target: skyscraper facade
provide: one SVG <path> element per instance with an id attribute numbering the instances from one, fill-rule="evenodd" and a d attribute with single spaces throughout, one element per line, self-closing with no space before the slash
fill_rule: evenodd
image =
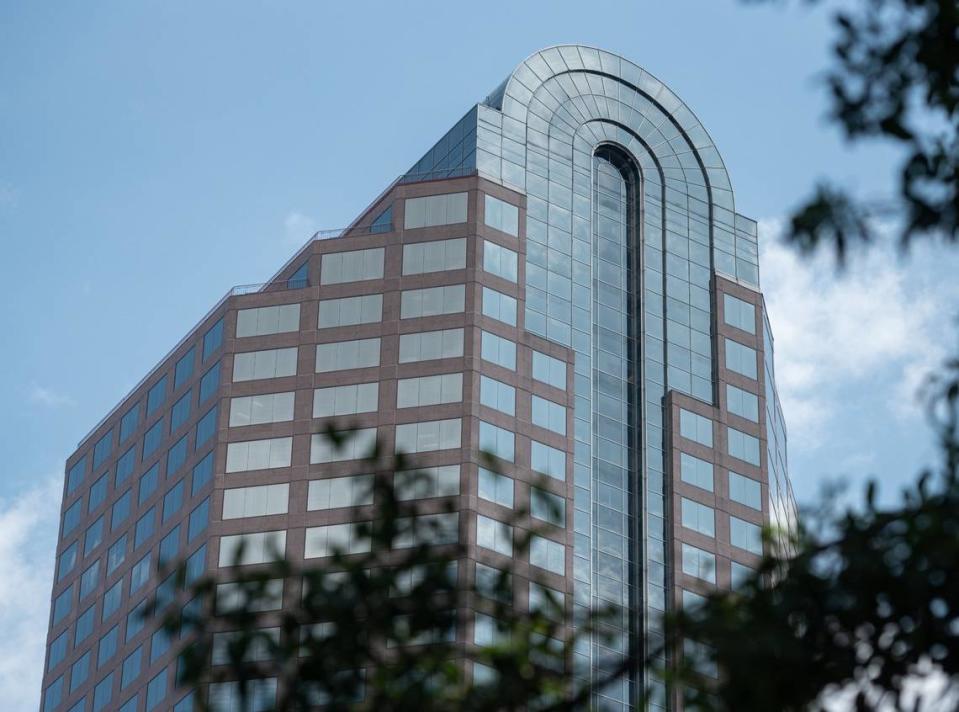
<path id="1" fill-rule="evenodd" d="M 374 502 L 364 499 L 362 454 L 372 441 L 409 454 L 436 482 L 430 494 L 452 537 L 468 544 L 460 581 L 468 586 L 478 565 L 513 569 L 515 606 L 524 607 L 542 586 L 558 592 L 576 613 L 609 603 L 623 605 L 612 648 L 589 639 L 575 651 L 574 675 L 588 681 L 631 641 L 655 651 L 662 638 L 659 615 L 717 587 L 730 587 L 760 559 L 764 523 L 788 529 L 796 514 L 787 474 L 785 428 L 775 386 L 772 335 L 760 292 L 756 222 L 738 214 L 721 156 L 692 111 L 661 82 L 625 58 L 584 46 L 559 46 L 531 55 L 344 230 L 316 234 L 266 285 L 231 290 L 91 432 L 67 462 L 43 690 L 42 712 L 191 710 L 193 697 L 173 684 L 177 644 L 139 614 L 145 600 L 170 594 L 175 581 L 157 574 L 167 562 L 185 560 L 189 579 L 216 572 L 228 593 L 234 553 L 243 541 L 243 565 L 262 565 L 275 547 L 295 561 L 323 560 L 334 542 L 350 541 L 353 523 L 373 517 Z M 597 707 L 607 710 L 637 709 L 641 688 L 649 685 L 653 710 L 679 707 L 654 680 L 628 679 L 596 692 Z M 563 515 L 538 523 L 529 551 L 514 556 L 513 539 L 527 523 L 512 516 L 535 501 L 561 502 Z M 351 448 L 337 452 L 319 435 L 330 421 L 346 419 L 358 429 Z M 482 467 L 481 449 L 497 457 L 499 474 Z M 474 625 L 467 621 L 457 634 L 471 641 Z"/>

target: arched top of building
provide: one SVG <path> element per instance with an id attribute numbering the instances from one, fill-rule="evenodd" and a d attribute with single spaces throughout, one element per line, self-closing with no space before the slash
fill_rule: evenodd
<path id="1" fill-rule="evenodd" d="M 555 116 L 558 106 L 570 121 L 579 122 L 597 118 L 595 108 L 591 116 L 576 116 L 576 106 L 583 106 L 583 96 L 601 97 L 610 101 L 599 108 L 599 113 L 638 134 L 648 136 L 650 141 L 668 142 L 674 155 L 692 157 L 703 172 L 716 204 L 733 211 L 732 188 L 724 163 L 712 139 L 692 110 L 660 80 L 628 59 L 604 50 L 581 45 L 561 45 L 540 50 L 529 56 L 483 101 L 484 105 L 499 111 L 506 117 L 529 127 L 541 119 L 555 125 Z M 551 106 L 542 101 L 546 96 Z M 694 166 L 682 165 L 687 170 Z"/>

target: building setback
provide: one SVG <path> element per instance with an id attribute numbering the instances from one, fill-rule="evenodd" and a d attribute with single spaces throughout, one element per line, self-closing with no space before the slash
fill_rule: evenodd
<path id="1" fill-rule="evenodd" d="M 459 570 L 466 586 L 476 563 L 513 568 L 516 606 L 527 606 L 530 580 L 560 592 L 573 610 L 622 603 L 621 633 L 652 649 L 662 637 L 658 615 L 717 587 L 727 588 L 760 559 L 762 525 L 790 526 L 796 514 L 786 470 L 785 427 L 774 383 L 773 342 L 759 287 L 756 222 L 737 214 L 721 156 L 695 116 L 666 86 L 629 60 L 581 45 L 537 51 L 460 121 L 344 231 L 317 234 L 264 286 L 231 290 L 90 433 L 67 462 L 43 688 L 42 712 L 192 710 L 191 696 L 174 686 L 176 644 L 138 615 L 143 602 L 173 582 L 158 575 L 162 563 L 185 559 L 190 577 L 216 571 L 227 582 L 237 534 L 280 545 L 291 560 L 323 559 L 322 527 L 370 518 L 372 507 L 333 508 L 322 492 L 363 473 L 362 463 L 331 452 L 318 435 L 331 419 L 348 419 L 364 432 L 357 442 L 379 441 L 441 471 L 468 560 Z M 531 482 L 543 482 L 551 493 L 566 500 L 565 522 L 551 524 L 531 551 L 514 559 L 493 533 L 529 503 Z M 599 710 L 636 710 L 642 680 L 625 680 L 596 694 Z M 588 680 L 610 652 L 595 640 L 576 651 L 575 675 Z M 480 448 L 494 452 L 507 479 L 480 472 Z M 654 690 L 651 709 L 679 709 L 680 702 Z"/>

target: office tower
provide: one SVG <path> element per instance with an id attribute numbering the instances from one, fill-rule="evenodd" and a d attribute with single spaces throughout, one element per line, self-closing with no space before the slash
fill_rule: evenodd
<path id="1" fill-rule="evenodd" d="M 375 438 L 434 471 L 437 496 L 456 498 L 451 521 L 469 549 L 459 575 L 466 586 L 478 565 L 514 567 L 515 603 L 526 606 L 532 583 L 561 592 L 568 608 L 580 611 L 608 601 L 626 606 L 617 628 L 652 651 L 662 638 L 658 614 L 715 587 L 727 587 L 759 560 L 763 523 L 787 525 L 796 515 L 786 471 L 785 429 L 774 383 L 773 342 L 759 287 L 757 223 L 736 213 L 731 185 L 718 150 L 691 110 L 660 81 L 622 57 L 583 46 L 560 46 L 534 53 L 344 230 L 316 234 L 265 286 L 230 291 L 83 440 L 67 464 L 43 694 L 43 711 L 190 709 L 190 697 L 173 686 L 175 645 L 136 615 L 143 600 L 168 583 L 156 574 L 160 562 L 185 558 L 191 577 L 213 571 L 229 582 L 231 554 L 244 534 L 248 566 L 263 560 L 272 543 L 294 560 L 321 559 L 355 520 L 371 517 L 371 505 L 349 500 L 363 471 L 354 459 Z M 510 515 L 533 497 L 565 499 L 565 517 L 549 524 L 525 557 L 512 561 Z M 361 431 L 352 450 L 336 453 L 317 435 L 331 418 L 349 418 Z M 643 681 L 636 678 L 596 693 L 599 709 L 634 709 Z M 575 675 L 588 680 L 611 652 L 595 640 L 576 651 Z M 478 449 L 490 450 L 502 465 L 500 477 L 479 467 Z M 652 709 L 678 708 L 679 702 L 656 691 Z"/>

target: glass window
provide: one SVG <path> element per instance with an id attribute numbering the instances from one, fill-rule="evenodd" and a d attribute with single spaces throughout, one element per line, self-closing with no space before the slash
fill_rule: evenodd
<path id="1" fill-rule="evenodd" d="M 165 698 L 167 689 L 167 670 L 165 669 L 159 673 L 148 683 L 146 693 L 145 712 L 151 712 L 158 707 Z"/>
<path id="2" fill-rule="evenodd" d="M 738 388 L 730 384 L 726 384 L 727 408 L 729 412 L 752 421 L 753 422 L 758 422 L 758 397 L 754 394 Z"/>
<path id="3" fill-rule="evenodd" d="M 409 229 L 466 222 L 467 218 L 467 192 L 456 193 L 405 199 L 404 222 L 404 229 Z"/>
<path id="4" fill-rule="evenodd" d="M 515 298 L 487 287 L 483 287 L 482 300 L 482 314 L 512 326 L 516 326 L 516 320 L 517 302 Z"/>
<path id="5" fill-rule="evenodd" d="M 81 643 L 92 633 L 94 625 L 94 617 L 96 606 L 92 605 L 77 618 L 75 632 L 74 648 Z M 113 587 L 122 586 L 122 580 Z M 104 602 L 104 609 L 105 611 L 107 602 L 105 597 Z"/>
<path id="6" fill-rule="evenodd" d="M 223 519 L 229 519 L 284 514 L 288 513 L 289 487 L 287 483 L 274 484 L 223 490 Z"/>
<path id="7" fill-rule="evenodd" d="M 731 561 L 731 588 L 735 589 L 740 587 L 743 583 L 751 578 L 756 572 L 751 568 L 738 563 L 739 562 Z"/>
<path id="8" fill-rule="evenodd" d="M 138 635 L 145 625 L 146 617 L 145 613 L 147 602 L 145 598 L 144 600 L 135 605 L 131 611 L 127 614 L 126 625 L 125 643 L 130 641 Z"/>
<path id="9" fill-rule="evenodd" d="M 62 535 L 64 538 L 77 527 L 80 521 L 82 512 L 82 500 L 78 500 L 65 511 L 63 516 Z"/>
<path id="10" fill-rule="evenodd" d="M 167 376 L 165 375 L 155 383 L 148 392 L 147 401 L 147 416 L 152 415 L 162 404 L 165 400 L 166 394 Z"/>
<path id="11" fill-rule="evenodd" d="M 163 500 L 162 523 L 166 523 L 173 516 L 177 513 L 182 505 L 183 501 L 184 481 L 180 480 L 166 493 Z"/>
<path id="12" fill-rule="evenodd" d="M 118 459 L 115 480 L 115 487 L 119 487 L 134 471 L 136 463 L 136 452 L 135 447 L 131 447 Z"/>
<path id="13" fill-rule="evenodd" d="M 740 519 L 730 515 L 730 542 L 733 546 L 761 556 L 763 552 L 761 528 L 757 525 Z"/>
<path id="14" fill-rule="evenodd" d="M 373 503 L 373 475 L 357 475 L 355 476 L 333 478 L 309 481 L 307 511 L 325 510 L 337 508 L 369 505 Z"/>
<path id="15" fill-rule="evenodd" d="M 477 515 L 477 545 L 486 549 L 492 550 L 505 556 L 512 556 L 513 546 L 513 529 L 510 525 L 482 515 Z"/>
<path id="16" fill-rule="evenodd" d="M 192 376 L 195 368 L 196 354 L 195 347 L 191 347 L 189 351 L 177 361 L 174 373 L 174 391 L 188 381 Z"/>
<path id="17" fill-rule="evenodd" d="M 543 398 L 532 395 L 531 418 L 533 424 L 547 429 L 560 435 L 566 436 L 566 419 L 567 411 L 566 407 Z"/>
<path id="18" fill-rule="evenodd" d="M 54 599 L 52 610 L 52 622 L 51 627 L 55 626 L 67 616 L 72 609 L 73 597 L 73 587 L 71 585 Z"/>
<path id="19" fill-rule="evenodd" d="M 489 361 L 509 370 L 515 371 L 516 367 L 516 343 L 486 331 L 481 331 L 481 352 L 483 360 Z"/>
<path id="20" fill-rule="evenodd" d="M 272 378 L 288 377 L 296 374 L 297 368 L 297 347 L 250 352 L 239 353 L 234 356 L 233 378 L 234 382 Z"/>
<path id="21" fill-rule="evenodd" d="M 229 443 L 227 449 L 226 473 L 284 467 L 289 467 L 291 462 L 292 437 L 277 438 Z"/>
<path id="22" fill-rule="evenodd" d="M 530 539 L 529 560 L 531 565 L 550 571 L 559 575 L 565 575 L 565 548 L 563 544 L 537 535 L 532 535 Z"/>
<path id="23" fill-rule="evenodd" d="M 100 640 L 98 646 L 98 652 L 97 667 L 99 668 L 116 653 L 119 637 L 119 626 L 115 624 Z"/>
<path id="24" fill-rule="evenodd" d="M 143 441 L 142 456 L 144 460 L 151 456 L 158 448 L 163 439 L 163 420 L 162 418 L 146 431 Z"/>
<path id="25" fill-rule="evenodd" d="M 709 462 L 685 453 L 681 453 L 680 471 L 682 481 L 711 492 L 713 491 L 713 465 Z"/>
<path id="26" fill-rule="evenodd" d="M 481 467 L 478 471 L 478 494 L 480 498 L 490 501 L 505 507 L 512 508 L 514 503 L 514 483 L 513 479 L 503 474 L 497 473 Z"/>
<path id="27" fill-rule="evenodd" d="M 139 486 L 138 503 L 142 504 L 156 491 L 159 481 L 159 463 L 155 463 L 149 470 L 140 477 Z"/>
<path id="28" fill-rule="evenodd" d="M 179 550 L 180 526 L 177 525 L 166 535 L 161 539 L 158 551 L 158 563 L 161 567 L 168 562 L 174 561 L 177 557 Z"/>
<path id="29" fill-rule="evenodd" d="M 429 467 L 407 471 L 397 471 L 394 476 L 394 486 L 397 499 L 401 501 L 451 496 L 459 494 L 460 475 L 460 465 L 448 465 L 437 467 Z"/>
<path id="30" fill-rule="evenodd" d="M 104 594 L 101 621 L 105 621 L 119 609 L 122 598 L 123 585 L 124 581 L 120 579 Z M 89 612 L 92 613 L 94 609 L 91 607 Z M 91 632 L 92 630 L 92 615 L 91 617 Z"/>
<path id="31" fill-rule="evenodd" d="M 350 554 L 365 553 L 371 551 L 371 540 L 368 533 L 360 523 L 351 522 L 342 524 L 314 527 L 307 527 L 305 537 L 304 558 L 313 558 L 330 556 L 335 553 Z"/>
<path id="32" fill-rule="evenodd" d="M 237 427 L 276 422 L 293 421 L 294 397 L 295 393 L 291 392 L 275 393 L 231 398 L 230 405 L 229 427 Z"/>
<path id="33" fill-rule="evenodd" d="M 313 412 L 313 418 L 339 416 L 377 411 L 379 383 L 374 382 L 314 389 Z"/>
<path id="34" fill-rule="evenodd" d="M 681 500 L 681 518 L 682 526 L 702 534 L 709 537 L 715 537 L 715 516 L 713 508 L 707 506 L 683 497 Z"/>
<path id="35" fill-rule="evenodd" d="M 215 405 L 198 421 L 196 426 L 195 443 L 194 449 L 197 450 L 213 436 L 216 430 L 218 409 Z"/>
<path id="36" fill-rule="evenodd" d="M 189 556 L 186 562 L 184 579 L 186 586 L 197 580 L 203 574 L 206 569 L 206 545 L 204 544 Z"/>
<path id="37" fill-rule="evenodd" d="M 460 284 L 410 290 L 404 290 L 401 294 L 401 319 L 417 318 L 464 312 L 465 306 L 465 285 Z"/>
<path id="38" fill-rule="evenodd" d="M 370 338 L 372 339 L 353 340 L 321 344 L 317 344 L 315 367 L 316 372 L 330 372 L 339 370 L 379 366 L 380 360 L 380 338 Z"/>
<path id="39" fill-rule="evenodd" d="M 192 390 L 186 393 L 176 402 L 171 410 L 170 421 L 171 433 L 175 431 L 183 424 L 188 421 L 191 410 L 192 402 Z"/>
<path id="40" fill-rule="evenodd" d="M 54 709 L 59 706 L 62 701 L 63 695 L 63 687 L 64 679 L 62 675 L 46 688 L 44 700 L 43 712 L 53 712 Z"/>
<path id="41" fill-rule="evenodd" d="M 126 556 L 127 540 L 127 535 L 125 534 L 120 537 L 109 547 L 107 555 L 107 576 L 111 575 L 123 562 Z"/>
<path id="42" fill-rule="evenodd" d="M 370 232 L 376 234 L 388 232 L 392 232 L 393 206 L 390 205 L 380 213 L 373 221 L 370 226 Z"/>
<path id="43" fill-rule="evenodd" d="M 96 481 L 91 486 L 89 496 L 89 502 L 88 511 L 91 512 L 97 508 L 105 501 L 107 492 L 108 482 L 108 475 L 104 474 Z"/>
<path id="44" fill-rule="evenodd" d="M 279 333 L 287 333 L 299 330 L 299 317 L 300 307 L 298 303 L 239 310 L 237 313 L 236 334 L 238 338 Z"/>
<path id="45" fill-rule="evenodd" d="M 296 270 L 287 280 L 286 285 L 288 289 L 299 289 L 308 286 L 309 264 L 309 260 L 308 260 L 299 266 Z"/>
<path id="46" fill-rule="evenodd" d="M 761 510 L 761 486 L 759 482 L 730 471 L 729 474 L 729 495 L 732 500 L 740 503 L 757 510 Z"/>
<path id="47" fill-rule="evenodd" d="M 59 557 L 57 569 L 57 581 L 62 580 L 73 568 L 77 562 L 78 548 L 78 542 L 74 542 L 64 550 Z"/>
<path id="48" fill-rule="evenodd" d="M 758 439 L 750 435 L 733 428 L 727 428 L 728 438 L 729 455 L 759 467 L 760 465 L 760 444 Z"/>
<path id="49" fill-rule="evenodd" d="M 461 447 L 461 418 L 450 419 L 403 424 L 396 426 L 395 439 L 395 452 L 414 453 L 457 448 Z"/>
<path id="50" fill-rule="evenodd" d="M 46 670 L 49 671 L 54 669 L 65 657 L 69 640 L 68 631 L 65 631 L 52 642 L 49 647 L 48 658 Z"/>
<path id="51" fill-rule="evenodd" d="M 86 467 L 86 456 L 84 456 L 68 469 L 67 478 L 67 494 L 74 492 L 81 483 L 85 475 Z"/>
<path id="52" fill-rule="evenodd" d="M 518 236 L 518 226 L 519 212 L 518 207 L 484 193 L 484 220 L 485 224 L 496 229 L 514 236 Z"/>
<path id="53" fill-rule="evenodd" d="M 143 586 L 148 581 L 151 571 L 151 554 L 148 553 L 134 564 L 131 570 L 130 591 L 131 596 Z M 130 637 L 128 632 L 128 639 Z"/>
<path id="54" fill-rule="evenodd" d="M 566 477 L 566 456 L 565 452 L 531 439 L 531 470 L 547 475 L 553 478 L 565 481 Z"/>
<path id="55" fill-rule="evenodd" d="M 202 361 L 204 362 L 218 350 L 222 344 L 223 336 L 223 318 L 221 317 L 205 334 L 203 338 Z"/>
<path id="56" fill-rule="evenodd" d="M 134 545 L 134 549 L 138 549 L 143 544 L 151 538 L 155 532 L 156 514 L 156 506 L 149 509 L 137 522 L 135 529 Z"/>
<path id="57" fill-rule="evenodd" d="M 483 243 L 483 270 L 489 273 L 515 283 L 518 279 L 517 264 L 517 252 L 485 239 Z"/>
<path id="58" fill-rule="evenodd" d="M 102 542 L 104 527 L 104 517 L 100 516 L 87 530 L 85 534 L 84 551 L 84 555 L 88 555 Z"/>
<path id="59" fill-rule="evenodd" d="M 462 238 L 452 239 L 407 244 L 403 246 L 402 275 L 411 275 L 458 269 L 464 269 L 466 265 L 466 239 Z"/>
<path id="60" fill-rule="evenodd" d="M 325 434 L 312 434 L 311 439 L 311 464 L 367 459 L 371 456 L 376 444 L 377 428 L 365 428 L 351 431 L 337 448 Z"/>
<path id="61" fill-rule="evenodd" d="M 560 527 L 565 527 L 566 521 L 566 502 L 564 498 L 535 487 L 530 487 L 530 513 L 532 517 Z"/>
<path id="62" fill-rule="evenodd" d="M 507 414 L 511 416 L 515 415 L 515 388 L 490 377 L 483 375 L 481 377 L 480 400 L 481 404 Z"/>
<path id="63" fill-rule="evenodd" d="M 121 419 L 120 426 L 119 441 L 123 442 L 128 438 L 136 431 L 139 422 L 140 406 L 138 402 L 126 412 Z"/>
<path id="64" fill-rule="evenodd" d="M 184 463 L 187 457 L 187 437 L 185 434 L 177 443 L 173 445 L 168 452 L 166 472 L 167 476 L 174 474 Z"/>
<path id="65" fill-rule="evenodd" d="M 475 569 L 474 589 L 481 595 L 494 600 L 498 600 L 508 605 L 512 604 L 513 596 L 511 575 L 507 572 L 476 562 Z"/>
<path id="66" fill-rule="evenodd" d="M 89 651 L 83 655 L 72 665 L 71 670 L 70 692 L 73 692 L 81 687 L 86 681 L 88 677 L 90 669 L 91 652 Z"/>
<path id="67" fill-rule="evenodd" d="M 127 518 L 130 514 L 132 501 L 132 490 L 127 490 L 114 504 L 112 508 L 111 521 L 111 531 L 115 531 Z"/>
<path id="68" fill-rule="evenodd" d="M 565 362 L 534 350 L 532 353 L 532 375 L 534 379 L 548 384 L 565 391 L 567 390 L 566 371 L 566 364 Z"/>
<path id="69" fill-rule="evenodd" d="M 383 297 L 381 293 L 343 298 L 323 300 L 319 301 L 318 320 L 318 328 L 330 328 L 380 322 L 382 318 L 382 307 Z"/>
<path id="70" fill-rule="evenodd" d="M 419 407 L 447 403 L 458 402 L 462 401 L 463 379 L 463 373 L 452 373 L 415 378 L 401 379 L 397 381 L 397 408 Z"/>
<path id="71" fill-rule="evenodd" d="M 139 646 L 129 655 L 125 659 L 122 666 L 121 681 L 121 689 L 125 688 L 139 676 L 141 670 L 142 656 L 142 646 Z"/>
<path id="72" fill-rule="evenodd" d="M 188 543 L 192 543 L 207 527 L 209 519 L 209 498 L 207 498 L 194 508 L 190 515 L 188 525 Z"/>
<path id="73" fill-rule="evenodd" d="M 199 389 L 199 403 L 202 404 L 216 393 L 219 386 L 221 364 L 217 361 L 201 378 Z"/>
<path id="74" fill-rule="evenodd" d="M 96 685 L 94 689 L 91 712 L 102 712 L 110 702 L 112 697 L 113 681 L 113 673 L 111 672 Z"/>
<path id="75" fill-rule="evenodd" d="M 513 432 L 499 427 L 485 421 L 480 421 L 479 428 L 479 450 L 510 462 L 514 462 L 515 450 L 515 436 Z"/>
<path id="76" fill-rule="evenodd" d="M 213 452 L 211 451 L 198 463 L 194 466 L 192 475 L 191 496 L 196 496 L 199 491 L 212 479 L 213 469 Z"/>
<path id="77" fill-rule="evenodd" d="M 399 363 L 405 363 L 463 356 L 464 336 L 464 330 L 460 328 L 400 335 L 399 350 Z"/>
<path id="78" fill-rule="evenodd" d="M 725 338 L 726 368 L 749 378 L 755 379 L 757 376 L 757 355 L 755 350 L 730 339 Z"/>
<path id="79" fill-rule="evenodd" d="M 751 334 L 755 334 L 755 323 L 756 321 L 754 305 L 739 299 L 729 294 L 724 294 L 724 320 L 726 324 L 733 326 Z"/>
<path id="80" fill-rule="evenodd" d="M 94 447 L 93 464 L 93 469 L 97 469 L 102 463 L 106 461 L 112 451 L 113 445 L 113 430 L 111 429 L 99 439 Z"/>
<path id="81" fill-rule="evenodd" d="M 715 576 L 716 566 L 715 556 L 711 553 L 690 545 L 682 543 L 682 569 L 683 573 L 715 584 L 716 580 Z"/>
<path id="82" fill-rule="evenodd" d="M 320 281 L 321 285 L 326 285 L 376 279 L 383 278 L 384 248 L 373 248 L 371 249 L 328 253 L 323 255 L 321 259 L 321 272 Z"/>
<path id="83" fill-rule="evenodd" d="M 713 440 L 712 431 L 712 421 L 709 419 L 687 410 L 681 408 L 680 413 L 680 432 L 681 436 L 699 443 L 707 447 L 712 447 Z"/>
<path id="84" fill-rule="evenodd" d="M 286 530 L 278 530 L 220 537 L 219 566 L 247 565 L 272 562 L 277 560 L 285 555 L 286 545 Z M 242 557 L 238 556 L 242 547 Z"/>

